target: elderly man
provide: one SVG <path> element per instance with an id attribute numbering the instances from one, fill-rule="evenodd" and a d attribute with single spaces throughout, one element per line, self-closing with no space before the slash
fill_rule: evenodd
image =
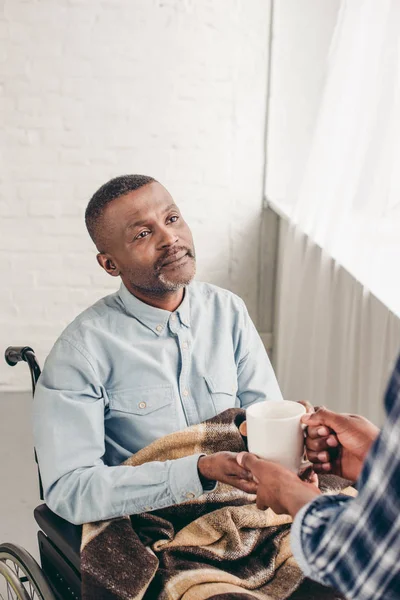
<path id="1" fill-rule="evenodd" d="M 76 524 L 158 509 L 179 503 L 213 489 L 216 480 L 229 483 L 249 492 L 255 491 L 255 485 L 248 471 L 237 463 L 235 453 L 219 452 L 206 457 L 198 454 L 172 461 L 153 462 L 137 467 L 118 466 L 128 457 L 160 437 L 210 418 L 230 407 L 246 407 L 260 400 L 281 400 L 281 394 L 268 357 L 242 300 L 230 292 L 209 284 L 192 281 L 195 274 L 195 252 L 191 232 L 169 192 L 150 176 L 129 175 L 116 178 L 103 185 L 93 196 L 86 209 L 87 228 L 98 250 L 97 261 L 108 274 L 122 279 L 119 291 L 100 300 L 77 317 L 63 332 L 48 356 L 34 397 L 34 432 L 46 503 L 55 513 Z"/>

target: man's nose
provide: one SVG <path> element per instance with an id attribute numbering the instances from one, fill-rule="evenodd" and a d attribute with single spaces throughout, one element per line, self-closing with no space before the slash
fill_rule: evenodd
<path id="1" fill-rule="evenodd" d="M 166 227 L 164 227 L 161 232 L 160 241 L 160 247 L 163 248 L 171 246 L 175 244 L 178 240 L 179 239 L 177 233 L 170 228 Z"/>

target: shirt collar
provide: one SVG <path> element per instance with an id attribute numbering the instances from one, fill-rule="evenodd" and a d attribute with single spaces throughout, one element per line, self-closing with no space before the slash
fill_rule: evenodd
<path id="1" fill-rule="evenodd" d="M 184 297 L 182 302 L 175 312 L 177 312 L 181 321 L 185 326 L 190 327 L 191 323 L 190 322 L 190 300 L 191 288 L 190 284 L 185 287 L 184 293 Z"/>
<path id="2" fill-rule="evenodd" d="M 167 325 L 171 315 L 170 311 L 151 306 L 141 301 L 127 289 L 122 281 L 118 294 L 127 312 L 158 335 L 162 333 Z M 185 289 L 184 299 L 175 312 L 178 314 L 181 321 L 185 326 L 190 327 L 190 296 L 189 285 Z"/>

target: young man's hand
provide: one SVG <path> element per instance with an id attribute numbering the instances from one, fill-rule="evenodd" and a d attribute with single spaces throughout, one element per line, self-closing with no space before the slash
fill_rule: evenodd
<path id="1" fill-rule="evenodd" d="M 253 454 L 244 452 L 237 455 L 237 461 L 243 468 L 251 472 L 255 481 L 258 485 L 257 494 L 257 506 L 260 510 L 264 510 L 269 507 L 277 514 L 290 514 L 293 518 L 303 506 L 320 494 L 320 492 L 316 485 L 302 481 L 298 476 L 281 465 L 270 462 L 260 458 Z"/>
<path id="2" fill-rule="evenodd" d="M 317 473 L 333 473 L 353 481 L 358 479 L 362 466 L 371 446 L 379 434 L 379 429 L 365 418 L 357 415 L 335 413 L 323 407 L 312 414 L 302 416 L 302 422 L 307 425 L 306 446 L 308 459 L 312 462 Z"/>
<path id="3" fill-rule="evenodd" d="M 237 454 L 232 452 L 222 451 L 209 455 L 200 457 L 198 464 L 199 475 L 202 482 L 213 481 L 217 481 L 228 484 L 248 493 L 255 494 L 257 490 L 257 485 L 254 481 L 251 473 L 239 464 L 236 459 Z"/>

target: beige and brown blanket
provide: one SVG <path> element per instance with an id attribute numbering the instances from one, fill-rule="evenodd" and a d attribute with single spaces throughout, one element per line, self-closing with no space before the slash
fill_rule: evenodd
<path id="1" fill-rule="evenodd" d="M 82 600 L 201 600 L 205 599 L 224 600 L 231 598 L 237 600 L 267 599 L 282 600 L 289 598 L 333 600 L 340 597 L 335 593 L 310 582 L 303 582 L 303 576 L 291 553 L 289 536 L 291 519 L 285 515 L 277 515 L 270 509 L 260 512 L 255 505 L 255 496 L 247 494 L 227 485 L 219 484 L 216 490 L 198 498 L 173 507 L 123 518 L 84 525 L 81 550 Z M 133 456 L 124 463 L 127 467 L 140 465 L 147 462 L 171 460 L 197 453 L 211 453 L 223 450 L 238 452 L 245 450 L 245 443 L 238 428 L 245 418 L 245 412 L 240 409 L 230 409 L 210 420 L 158 440 Z M 338 491 L 344 484 L 336 478 L 326 477 L 325 486 L 332 491 Z"/>

